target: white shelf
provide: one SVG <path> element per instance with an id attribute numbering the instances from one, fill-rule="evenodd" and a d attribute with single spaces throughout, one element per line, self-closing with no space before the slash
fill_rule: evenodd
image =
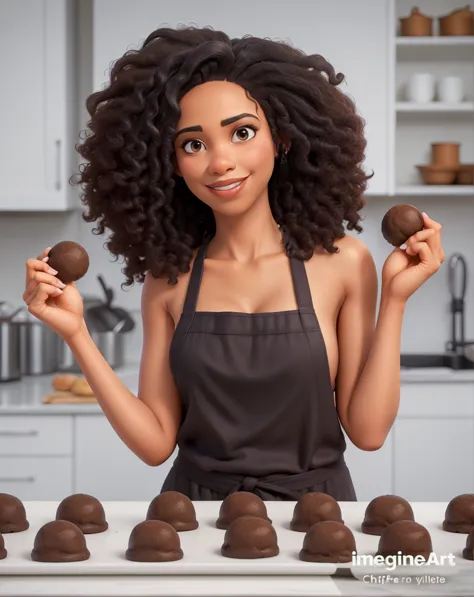
<path id="1" fill-rule="evenodd" d="M 396 102 L 396 108 L 397 112 L 444 112 L 448 113 L 459 112 L 466 113 L 474 112 L 474 102 L 451 103 L 435 102 L 426 103 L 406 102 Z"/>
<path id="2" fill-rule="evenodd" d="M 474 46 L 474 36 L 412 36 L 400 36 L 395 38 L 397 46 L 447 46 L 451 47 L 456 46 Z"/>
<path id="3" fill-rule="evenodd" d="M 405 195 L 409 196 L 413 195 L 422 196 L 469 196 L 474 198 L 474 185 L 413 185 L 411 186 L 400 186 L 396 188 L 395 195 Z"/>

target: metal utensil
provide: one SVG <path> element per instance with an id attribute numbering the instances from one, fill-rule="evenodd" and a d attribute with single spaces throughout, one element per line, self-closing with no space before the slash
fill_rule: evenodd
<path id="1" fill-rule="evenodd" d="M 465 306 L 464 302 L 467 284 L 467 266 L 466 261 L 462 254 L 458 253 L 454 253 L 449 260 L 448 280 L 451 299 L 452 328 L 451 335 L 451 341 L 446 344 L 446 349 L 451 352 L 455 352 L 460 354 L 464 352 L 465 340 L 465 327 L 464 312 Z"/>

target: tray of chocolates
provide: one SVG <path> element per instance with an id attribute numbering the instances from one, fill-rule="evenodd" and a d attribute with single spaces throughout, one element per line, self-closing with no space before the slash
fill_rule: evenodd
<path id="1" fill-rule="evenodd" d="M 474 566 L 474 494 L 457 495 L 448 503 L 410 503 L 398 495 L 380 495 L 369 502 L 338 502 L 325 493 L 307 493 L 297 502 L 263 501 L 255 494 L 244 491 L 233 493 L 222 501 L 192 501 L 179 492 L 169 491 L 157 495 L 149 502 L 102 502 L 88 494 L 73 494 L 58 502 L 24 502 L 10 494 L 0 494 L 0 575 L 325 575 L 350 574 L 357 578 L 370 574 L 451 576 L 462 568 Z"/>

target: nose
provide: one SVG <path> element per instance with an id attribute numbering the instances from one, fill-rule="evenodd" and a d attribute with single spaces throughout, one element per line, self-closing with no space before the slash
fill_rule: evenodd
<path id="1" fill-rule="evenodd" d="M 208 167 L 209 172 L 213 175 L 221 175 L 227 172 L 231 171 L 235 169 L 235 160 L 231 152 L 228 147 L 214 148 L 210 155 Z"/>

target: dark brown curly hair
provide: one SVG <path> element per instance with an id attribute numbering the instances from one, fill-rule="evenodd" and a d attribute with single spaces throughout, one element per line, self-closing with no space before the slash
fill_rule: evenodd
<path id="1" fill-rule="evenodd" d="M 168 283 L 176 284 L 180 272 L 188 272 L 194 249 L 215 234 L 215 221 L 212 209 L 192 194 L 184 181 L 173 172 L 174 138 L 180 115 L 179 101 L 193 87 L 212 80 L 226 80 L 240 85 L 264 110 L 275 144 L 282 138 L 289 140 L 290 149 L 283 159 L 280 150 L 269 184 L 269 198 L 272 214 L 281 231 L 287 255 L 309 260 L 318 244 L 331 254 L 338 251 L 332 241 L 344 236 L 344 220 L 349 230 L 361 231 L 359 210 L 366 204 L 363 197 L 368 177 L 362 168 L 366 144 L 363 119 L 357 114 L 354 102 L 337 87 L 344 79 L 321 55 L 307 55 L 285 43 L 248 36 L 231 40 L 225 33 L 210 28 L 181 27 L 156 29 L 138 50 L 127 51 L 112 67 L 109 86 L 89 96 L 86 104 L 90 117 L 87 134 L 75 148 L 88 163 L 82 164 L 74 184 L 82 184 L 81 202 L 90 209 L 82 215 L 86 222 L 98 222 L 93 234 L 103 234 L 106 228 L 112 231 L 105 246 L 115 257 L 124 256 L 125 287 L 144 280 L 147 270 L 156 278 L 168 277 Z"/>

